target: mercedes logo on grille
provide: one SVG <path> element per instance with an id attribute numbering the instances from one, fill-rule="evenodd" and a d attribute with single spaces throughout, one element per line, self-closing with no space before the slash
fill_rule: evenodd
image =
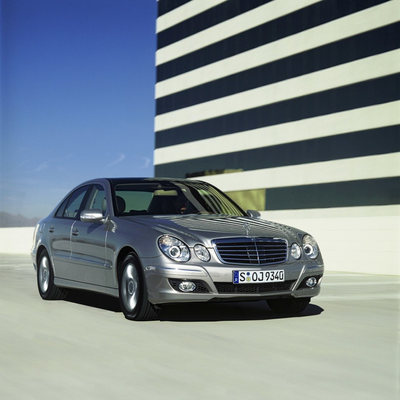
<path id="1" fill-rule="evenodd" d="M 248 223 L 247 223 L 243 225 L 243 227 L 245 231 L 246 236 L 249 236 L 251 228 L 251 225 Z"/>

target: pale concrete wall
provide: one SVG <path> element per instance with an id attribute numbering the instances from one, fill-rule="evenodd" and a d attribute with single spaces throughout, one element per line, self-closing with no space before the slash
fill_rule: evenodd
<path id="1" fill-rule="evenodd" d="M 34 227 L 26 227 L 22 228 L 0 228 L 0 253 L 17 254 L 29 254 L 31 249 L 34 230 Z"/>
<path id="2" fill-rule="evenodd" d="M 308 232 L 316 239 L 321 249 L 327 271 L 339 271 L 391 275 L 400 275 L 400 206 L 377 206 L 374 207 L 334 208 L 328 209 L 265 211 L 261 213 L 263 218 L 293 226 Z"/>

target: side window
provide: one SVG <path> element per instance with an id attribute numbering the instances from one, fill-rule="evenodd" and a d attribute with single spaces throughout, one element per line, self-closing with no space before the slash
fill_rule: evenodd
<path id="1" fill-rule="evenodd" d="M 79 217 L 79 213 L 81 210 L 82 203 L 88 190 L 89 186 L 85 186 L 74 191 L 68 199 L 67 205 L 62 215 L 63 218 L 69 218 L 76 219 Z"/>
<path id="2" fill-rule="evenodd" d="M 69 200 L 69 198 L 66 198 L 58 209 L 54 217 L 61 218 L 63 217 L 66 206 Z"/>
<path id="3" fill-rule="evenodd" d="M 88 202 L 86 208 L 89 209 L 98 209 L 102 211 L 104 217 L 107 209 L 106 196 L 105 189 L 100 185 L 95 184 L 92 188 L 90 198 L 89 196 Z"/>

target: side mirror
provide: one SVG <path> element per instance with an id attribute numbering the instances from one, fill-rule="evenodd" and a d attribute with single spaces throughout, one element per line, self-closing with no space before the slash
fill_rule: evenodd
<path id="1" fill-rule="evenodd" d="M 105 218 L 103 215 L 102 211 L 99 209 L 93 209 L 89 210 L 87 209 L 82 211 L 80 215 L 80 219 L 82 222 L 95 223 L 103 223 L 105 222 Z"/>
<path id="2" fill-rule="evenodd" d="M 254 218 L 261 218 L 261 215 L 259 211 L 255 210 L 247 210 L 246 213 L 249 217 Z"/>

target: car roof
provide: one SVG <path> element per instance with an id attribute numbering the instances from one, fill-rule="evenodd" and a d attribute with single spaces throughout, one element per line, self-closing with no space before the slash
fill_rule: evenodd
<path id="1" fill-rule="evenodd" d="M 177 182 L 182 181 L 188 181 L 187 179 L 175 178 L 166 178 L 162 177 L 160 178 L 156 177 L 152 178 L 131 178 L 127 177 L 125 178 L 107 178 L 110 182 L 114 184 L 123 183 L 131 183 L 152 182 L 169 182 L 174 181 L 172 182 L 179 181 Z"/>
<path id="2" fill-rule="evenodd" d="M 92 179 L 84 182 L 79 185 L 80 186 L 97 183 L 104 182 L 102 183 L 109 182 L 113 186 L 120 184 L 135 183 L 154 183 L 173 182 L 192 183 L 197 182 L 206 183 L 201 181 L 197 180 L 178 178 L 154 177 L 119 177 L 115 178 L 102 178 Z"/>

